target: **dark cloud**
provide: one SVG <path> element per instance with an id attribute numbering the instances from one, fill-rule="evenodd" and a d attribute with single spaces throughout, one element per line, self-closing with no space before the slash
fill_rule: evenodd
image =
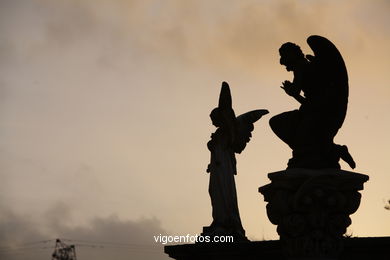
<path id="1" fill-rule="evenodd" d="M 32 260 L 49 259 L 54 249 L 55 238 L 59 238 L 68 245 L 75 244 L 77 256 L 81 259 L 94 259 L 98 260 L 109 259 L 141 259 L 145 260 L 154 259 L 169 259 L 163 254 L 163 245 L 155 243 L 154 237 L 161 234 L 166 235 L 167 233 L 161 226 L 159 221 L 154 218 L 146 218 L 136 221 L 122 220 L 118 217 L 114 215 L 104 218 L 95 218 L 83 225 L 71 225 L 71 212 L 70 207 L 63 203 L 58 203 L 47 212 L 41 221 L 35 221 L 28 215 L 21 215 L 6 209 L 2 208 L 0 216 L 0 259 L 9 260 L 18 260 L 27 259 Z"/>

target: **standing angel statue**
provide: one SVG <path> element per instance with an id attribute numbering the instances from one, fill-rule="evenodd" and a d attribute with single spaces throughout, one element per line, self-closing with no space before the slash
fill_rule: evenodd
<path id="1" fill-rule="evenodd" d="M 254 128 L 253 124 L 269 111 L 265 110 L 256 110 L 248 112 L 236 117 L 232 105 L 232 100 L 229 85 L 223 81 L 220 94 L 218 107 L 212 110 L 210 116 L 213 125 L 218 129 L 211 135 L 211 139 L 207 145 L 211 153 L 210 163 L 206 171 L 210 173 L 209 188 L 209 192 L 211 200 L 213 221 L 211 225 L 203 229 L 203 236 L 211 236 L 230 235 L 234 237 L 236 241 L 246 241 L 245 231 L 242 226 L 239 213 L 234 175 L 237 175 L 235 153 L 241 153 L 245 148 L 250 139 L 252 132 Z"/>

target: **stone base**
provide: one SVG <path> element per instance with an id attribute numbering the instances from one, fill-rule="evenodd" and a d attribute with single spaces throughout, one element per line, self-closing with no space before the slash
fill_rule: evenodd
<path id="1" fill-rule="evenodd" d="M 261 242 L 226 243 L 202 243 L 179 245 L 169 246 L 165 246 L 164 251 L 172 258 L 178 260 L 258 260 L 263 259 L 284 260 L 283 255 L 281 255 L 280 246 L 280 241 L 263 241 Z"/>
<path id="2" fill-rule="evenodd" d="M 367 175 L 345 171 L 338 169 L 323 169 L 319 170 L 305 169 L 290 169 L 268 174 L 271 183 L 259 188 L 259 192 L 263 194 L 264 200 L 268 203 L 266 208 L 269 220 L 276 225 L 284 254 L 293 259 L 337 259 L 343 249 L 343 236 L 351 222 L 349 215 L 353 214 L 359 207 L 361 195 L 358 191 L 363 189 L 363 183 L 369 179 Z"/>
<path id="3" fill-rule="evenodd" d="M 172 258 L 178 260 L 310 260 L 328 259 L 326 258 L 307 258 L 303 257 L 299 258 L 290 258 L 283 255 L 282 246 L 280 241 L 254 241 L 256 242 L 238 243 L 203 243 L 165 246 L 164 251 Z M 373 237 L 371 238 L 343 238 L 344 249 L 336 260 L 365 260 L 369 259 L 382 260 L 389 260 L 390 237 Z"/>
<path id="4" fill-rule="evenodd" d="M 238 242 L 249 242 L 248 238 L 245 235 L 245 231 L 244 229 L 240 230 L 238 230 L 242 232 L 237 232 L 237 230 L 236 230 L 232 228 L 230 229 L 214 227 L 210 226 L 205 226 L 203 227 L 203 231 L 200 236 L 206 237 L 206 236 L 212 239 L 213 237 L 218 236 L 228 236 L 233 238 L 233 241 Z"/>

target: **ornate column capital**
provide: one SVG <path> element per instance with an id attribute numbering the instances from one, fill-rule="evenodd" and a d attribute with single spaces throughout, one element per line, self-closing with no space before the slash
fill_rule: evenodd
<path id="1" fill-rule="evenodd" d="M 342 248 L 342 238 L 351 222 L 349 215 L 353 214 L 359 208 L 361 195 L 358 191 L 363 189 L 363 183 L 370 179 L 367 175 L 336 169 L 325 169 L 317 170 L 296 168 L 267 174 L 272 183 L 259 187 L 259 192 L 262 193 L 267 204 L 267 214 L 270 221 L 275 224 L 286 255 L 292 259 L 299 259 L 303 257 L 310 259 L 311 257 L 327 259 L 336 259 Z"/>

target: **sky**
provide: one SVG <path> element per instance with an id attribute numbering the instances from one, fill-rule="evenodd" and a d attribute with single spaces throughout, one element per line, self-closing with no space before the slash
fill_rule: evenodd
<path id="1" fill-rule="evenodd" d="M 206 144 L 215 128 L 211 124 L 209 113 L 217 105 L 221 81 L 227 81 L 230 85 L 236 115 L 255 109 L 267 109 L 271 112 L 256 123 L 252 140 L 238 157 L 236 182 L 241 219 L 249 240 L 278 239 L 275 226 L 268 221 L 262 196 L 257 188 L 269 183 L 266 174 L 285 169 L 292 152 L 272 132 L 268 125 L 270 116 L 298 108 L 298 104 L 280 89 L 281 82 L 293 78 L 279 63 L 278 48 L 285 42 L 290 41 L 300 45 L 305 53 L 312 53 L 306 42 L 307 37 L 314 34 L 326 37 L 335 44 L 343 56 L 349 73 L 350 95 L 347 118 L 335 139 L 336 143 L 347 145 L 357 164 L 355 172 L 369 175 L 370 179 L 364 186 L 360 208 L 353 216 L 347 233 L 353 236 L 390 236 L 390 211 L 383 209 L 390 196 L 389 134 L 390 130 L 390 50 L 390 5 L 388 1 L 373 1 L 241 0 L 184 1 L 173 0 L 0 0 L 0 259 L 50 259 L 55 239 L 60 238 L 76 245 L 78 259 L 167 259 L 160 244 L 154 242 L 154 235 L 196 235 L 211 222 L 211 207 L 208 192 L 208 176 L 206 172 L 209 156 Z M 341 163 L 342 169 L 349 170 L 348 165 Z"/>

